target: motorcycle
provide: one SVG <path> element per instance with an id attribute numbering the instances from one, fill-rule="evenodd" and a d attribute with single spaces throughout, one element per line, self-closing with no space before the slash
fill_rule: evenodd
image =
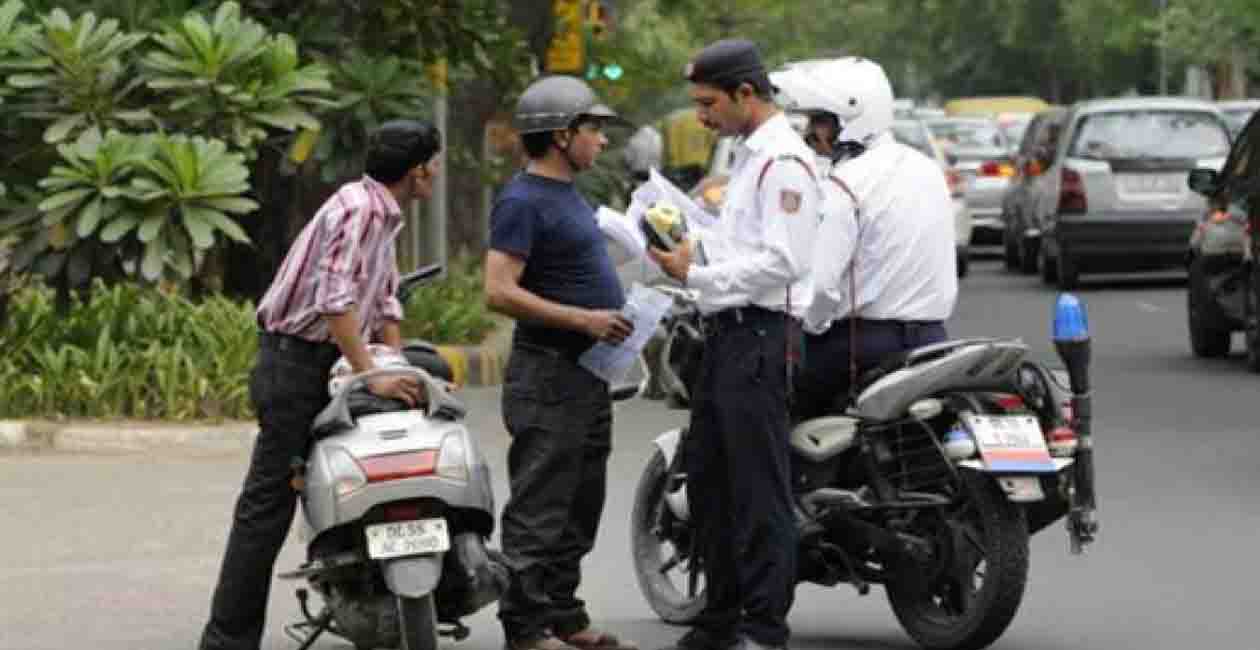
<path id="1" fill-rule="evenodd" d="M 1090 429 L 1089 340 L 1083 304 L 1067 293 L 1056 304 L 1055 345 L 1066 366 L 1068 387 L 1061 373 L 1026 358 L 1029 348 L 1019 340 L 979 338 L 949 341 L 910 350 L 863 374 L 854 400 L 840 400 L 831 414 L 795 424 L 790 437 L 799 545 L 798 580 L 832 587 L 844 581 L 866 596 L 872 584 L 883 584 L 895 616 L 911 637 L 924 648 L 947 650 L 983 648 L 999 638 L 1016 615 L 1027 581 L 1030 536 L 1063 518 L 1073 553 L 1081 553 L 1097 536 Z M 683 427 L 660 434 L 638 484 L 632 514 L 631 545 L 639 586 L 649 605 L 665 622 L 689 624 L 704 608 L 703 566 L 689 513 Z M 703 329 L 691 292 L 657 286 L 674 297 L 679 308 L 669 317 L 657 367 L 669 407 L 688 408 L 703 348 Z"/>
<path id="2" fill-rule="evenodd" d="M 326 631 L 350 641 L 357 650 L 386 647 L 407 650 L 435 650 L 440 635 L 462 640 L 470 632 L 459 620 L 498 599 L 506 588 L 509 575 L 500 555 L 485 546 L 494 526 L 494 500 L 488 467 L 473 435 L 463 424 L 465 408 L 451 392 L 452 370 L 431 344 L 410 340 L 402 350 L 407 365 L 374 369 L 348 378 L 313 424 L 314 443 L 307 460 L 295 459 L 293 485 L 300 493 L 303 539 L 307 544 L 307 561 L 296 570 L 279 575 L 283 579 L 304 580 L 325 602 L 320 612 L 312 614 L 307 587 L 296 591 L 304 620 L 286 627 L 286 633 L 306 650 Z M 381 398 L 365 390 L 368 380 L 394 374 L 412 375 L 426 387 L 427 404 L 414 409 L 397 400 Z M 403 303 L 414 288 L 440 272 L 441 266 L 429 266 L 403 277 L 398 293 Z"/>

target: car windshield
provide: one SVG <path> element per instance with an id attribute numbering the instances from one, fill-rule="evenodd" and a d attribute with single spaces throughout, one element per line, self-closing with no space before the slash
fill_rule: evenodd
<path id="1" fill-rule="evenodd" d="M 928 125 L 934 136 L 947 147 L 972 148 L 1006 148 L 1007 144 L 1005 136 L 994 122 L 968 120 L 970 121 L 934 121 Z"/>
<path id="2" fill-rule="evenodd" d="M 1100 159 L 1135 158 L 1194 158 L 1224 156 L 1229 152 L 1229 139 L 1223 124 L 1214 114 L 1202 111 L 1167 111 L 1133 110 L 1101 113 L 1085 116 L 1078 127 L 1069 154 L 1075 157 Z"/>
<path id="3" fill-rule="evenodd" d="M 901 143 L 919 151 L 928 157 L 935 159 L 937 155 L 928 139 L 929 135 L 919 122 L 909 121 L 896 121 L 892 129 L 894 138 Z"/>

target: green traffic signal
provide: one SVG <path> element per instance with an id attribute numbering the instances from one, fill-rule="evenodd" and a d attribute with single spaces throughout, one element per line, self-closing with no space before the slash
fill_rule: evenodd
<path id="1" fill-rule="evenodd" d="M 620 79 L 623 75 L 624 71 L 620 65 L 614 63 L 608 64 L 603 67 L 603 73 L 606 78 L 613 81 Z"/>

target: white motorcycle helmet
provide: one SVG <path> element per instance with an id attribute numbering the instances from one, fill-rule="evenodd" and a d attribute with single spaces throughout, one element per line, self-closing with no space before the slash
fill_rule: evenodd
<path id="1" fill-rule="evenodd" d="M 834 115 L 840 124 L 837 142 L 854 142 L 867 147 L 879 136 L 891 129 L 894 117 L 892 86 L 881 66 L 869 59 L 851 56 L 837 59 L 802 61 L 771 73 L 771 81 L 780 91 L 780 102 L 786 110 L 805 113 L 824 112 Z"/>
<path id="2" fill-rule="evenodd" d="M 398 366 L 407 368 L 411 365 L 401 353 L 393 348 L 383 344 L 372 343 L 366 346 L 376 368 L 382 368 Z M 332 366 L 328 388 L 330 397 L 335 397 L 350 379 L 354 377 L 355 373 L 348 358 L 343 356 Z"/>

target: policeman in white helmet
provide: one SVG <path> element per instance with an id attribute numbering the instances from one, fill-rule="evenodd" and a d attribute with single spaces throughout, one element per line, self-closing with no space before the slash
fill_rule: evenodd
<path id="1" fill-rule="evenodd" d="M 813 256 L 812 295 L 803 323 L 806 334 L 804 361 L 795 383 L 794 417 L 801 420 L 824 414 L 852 396 L 859 374 L 901 351 L 942 341 L 947 337 L 944 322 L 953 313 L 957 289 L 952 204 L 946 180 L 938 164 L 912 148 L 896 142 L 890 131 L 893 120 L 893 91 L 880 65 L 859 56 L 797 64 L 771 75 L 772 81 L 790 96 L 791 109 L 810 114 L 810 141 L 816 152 L 834 161 L 821 183 L 824 194 L 822 216 Z"/>

